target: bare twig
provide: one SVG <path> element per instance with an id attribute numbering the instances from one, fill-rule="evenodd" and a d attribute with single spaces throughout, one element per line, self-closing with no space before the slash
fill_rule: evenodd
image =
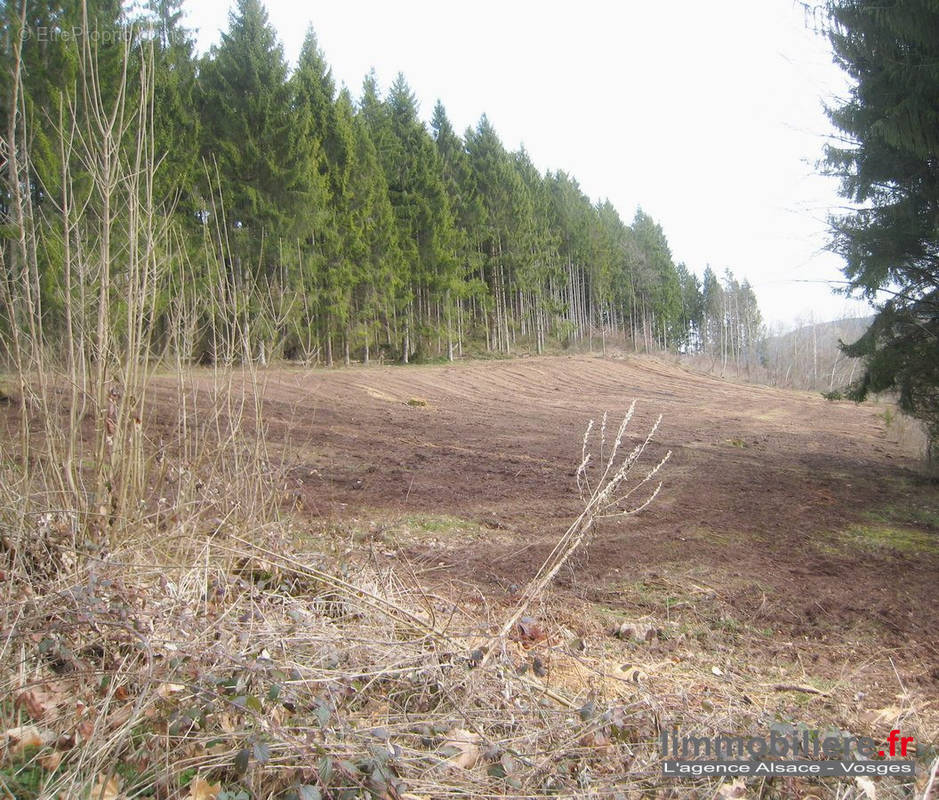
<path id="1" fill-rule="evenodd" d="M 589 450 L 594 424 L 593 419 L 587 425 L 582 446 L 582 458 L 576 474 L 577 484 L 585 503 L 584 509 L 559 540 L 536 574 L 524 589 L 516 606 L 494 638 L 491 646 L 485 654 L 483 664 L 490 659 L 497 643 L 505 639 L 534 600 L 541 595 L 562 567 L 583 543 L 598 518 L 630 516 L 646 508 L 655 498 L 661 488 L 661 481 L 649 490 L 647 496 L 634 505 L 628 503 L 631 497 L 648 486 L 671 455 L 671 450 L 650 470 L 632 482 L 628 481 L 634 468 L 651 441 L 661 421 L 660 415 L 643 441 L 638 444 L 620 461 L 617 457 L 636 406 L 633 400 L 620 425 L 605 464 L 601 459 L 605 445 L 607 417 L 605 413 L 601 423 L 597 448 L 600 454 L 602 467 L 598 478 L 591 481 L 589 470 L 592 458 Z"/>

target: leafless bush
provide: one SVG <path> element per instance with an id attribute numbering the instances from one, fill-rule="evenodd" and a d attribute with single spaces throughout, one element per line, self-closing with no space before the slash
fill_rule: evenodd
<path id="1" fill-rule="evenodd" d="M 517 623 L 531 603 L 543 592 L 564 565 L 587 538 L 596 521 L 603 518 L 628 516 L 640 512 L 654 500 L 662 485 L 649 486 L 670 456 L 670 451 L 654 466 L 644 473 L 635 474 L 639 460 L 652 440 L 661 421 L 661 415 L 643 439 L 624 455 L 622 451 L 628 426 L 635 412 L 635 401 L 633 401 L 614 435 L 610 435 L 607 429 L 607 414 L 603 415 L 598 432 L 592 419 L 588 424 L 583 437 L 581 461 L 576 472 L 577 485 L 584 505 L 583 511 L 559 540 L 537 573 L 525 588 L 515 609 L 499 631 L 499 638 L 504 639 Z"/>

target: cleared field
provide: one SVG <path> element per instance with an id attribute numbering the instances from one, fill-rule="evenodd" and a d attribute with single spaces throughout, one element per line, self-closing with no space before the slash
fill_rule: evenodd
<path id="1" fill-rule="evenodd" d="M 6 487 L 0 522 L 23 534 L 5 551 L 11 567 L 1 621 L 7 646 L 0 692 L 0 795 L 43 800 L 74 784 L 106 797 L 524 797 L 791 798 L 922 797 L 939 760 L 939 604 L 939 493 L 881 409 L 713 379 L 654 359 L 574 356 L 425 366 L 166 374 L 153 379 L 142 424 L 140 506 L 134 517 L 110 517 L 104 543 L 80 541 L 74 515 L 44 512 L 45 495 Z M 685 780 L 662 774 L 661 737 L 677 730 L 695 735 L 765 736 L 778 730 L 820 737 L 867 737 L 883 749 L 900 733 L 914 745 L 915 777 L 831 780 L 787 775 L 743 782 L 705 776 Z M 608 412 L 610 432 L 634 399 L 637 409 L 621 453 L 643 440 L 660 413 L 663 421 L 639 465 L 650 469 L 670 450 L 660 495 L 638 516 L 601 520 L 547 588 L 527 586 L 583 507 L 576 484 L 586 424 Z M 0 416 L 13 443 L 24 406 L 8 402 Z M 82 446 L 94 439 L 93 418 L 84 418 Z"/>
<path id="2" fill-rule="evenodd" d="M 612 426 L 633 399 L 639 401 L 630 434 L 641 438 L 659 413 L 664 418 L 648 455 L 648 465 L 671 449 L 660 497 L 640 516 L 601 523 L 585 552 L 559 577 L 558 592 L 618 613 L 668 612 L 673 619 L 699 607 L 692 586 L 715 593 L 727 616 L 770 634 L 763 644 L 771 653 L 801 640 L 839 649 L 860 640 L 892 652 L 899 675 L 913 685 L 939 687 L 939 605 L 935 601 L 939 575 L 939 498 L 912 455 L 891 440 L 883 418 L 870 406 L 828 402 L 817 396 L 726 382 L 650 359 L 579 356 L 430 366 L 356 368 L 331 371 L 274 370 L 264 373 L 265 419 L 270 441 L 288 446 L 297 503 L 306 514 L 346 525 L 356 540 L 381 540 L 383 551 L 440 581 L 483 591 L 489 603 L 505 602 L 532 574 L 580 508 L 574 478 L 586 422 L 610 411 Z"/>

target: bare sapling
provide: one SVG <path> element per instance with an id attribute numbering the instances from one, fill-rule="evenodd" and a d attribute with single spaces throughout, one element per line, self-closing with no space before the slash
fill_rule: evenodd
<path id="1" fill-rule="evenodd" d="M 65 93 L 57 109 L 48 109 L 61 171 L 47 186 L 29 158 L 31 136 L 24 107 L 19 38 L 14 53 L 13 98 L 7 129 L 10 156 L 5 183 L 12 191 L 9 214 L 17 235 L 7 248 L 0 249 L 0 265 L 6 279 L 0 288 L 0 310 L 5 318 L 7 335 L 0 339 L 0 358 L 18 377 L 22 408 L 19 456 L 35 491 L 57 492 L 56 505 L 73 511 L 74 527 L 101 534 L 123 520 L 143 482 L 140 422 L 152 340 L 151 321 L 166 266 L 159 255 L 167 223 L 157 215 L 151 194 L 155 161 L 152 133 L 152 60 L 145 52 L 136 75 L 129 73 L 130 50 L 123 47 L 119 78 L 109 93 L 99 80 L 97 53 L 85 38 L 75 44 L 79 76 L 77 93 Z M 83 441 L 82 420 L 94 420 L 93 443 Z M 60 312 L 50 308 L 48 298 L 59 298 Z M 60 255 L 53 265 L 46 263 L 50 252 Z"/>
<path id="2" fill-rule="evenodd" d="M 670 450 L 650 469 L 644 472 L 638 469 L 638 463 L 652 440 L 661 422 L 660 414 L 645 437 L 626 454 L 622 453 L 627 429 L 636 408 L 633 400 L 614 437 L 608 436 L 606 412 L 596 433 L 594 419 L 588 423 L 583 439 L 581 460 L 576 473 L 576 481 L 584 507 L 579 515 L 565 532 L 523 591 L 516 606 L 493 639 L 483 662 L 489 659 L 497 644 L 504 641 L 531 605 L 545 590 L 563 566 L 584 543 L 598 519 L 625 517 L 639 513 L 651 504 L 660 491 L 662 483 L 654 481 L 660 470 L 670 457 Z"/>

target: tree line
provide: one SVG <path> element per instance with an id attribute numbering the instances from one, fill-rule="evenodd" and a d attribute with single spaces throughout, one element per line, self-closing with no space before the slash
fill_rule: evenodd
<path id="1" fill-rule="evenodd" d="M 197 361 L 287 358 L 312 363 L 386 358 L 403 361 L 550 348 L 617 337 L 642 350 L 704 351 L 740 365 L 761 335 L 761 319 L 751 286 L 707 269 L 702 280 L 673 258 L 661 226 L 640 208 L 628 225 L 609 201 L 594 202 L 565 171 L 539 172 L 524 149 L 509 152 L 486 116 L 460 135 L 438 101 L 428 128 L 420 118 L 418 103 L 402 74 L 384 91 L 373 74 L 366 75 L 358 98 L 338 85 L 311 29 L 291 70 L 260 0 L 237 0 L 219 44 L 201 57 L 182 21 L 182 0 L 149 0 L 128 16 L 118 0 L 5 3 L 1 114 L 9 139 L 29 145 L 27 180 L 4 164 L 2 209 L 6 249 L 16 236 L 19 190 L 28 191 L 33 224 L 44 227 L 37 251 L 37 292 L 48 343 L 67 334 L 75 276 L 63 276 L 63 247 L 96 248 L 104 235 L 117 249 L 133 247 L 119 209 L 101 207 L 102 164 L 89 164 L 74 139 L 108 130 L 100 109 L 140 109 L 120 131 L 109 130 L 116 150 L 152 169 L 145 190 L 162 270 L 147 311 L 154 351 Z M 119 276 L 102 295 L 118 309 L 123 301 Z M 17 323 L 12 301 L 0 324 L 6 341 Z M 148 117 L 148 141 L 134 140 L 135 119 Z M 6 254 L 7 282 L 15 282 L 15 254 Z M 63 204 L 82 209 L 73 231 Z"/>

